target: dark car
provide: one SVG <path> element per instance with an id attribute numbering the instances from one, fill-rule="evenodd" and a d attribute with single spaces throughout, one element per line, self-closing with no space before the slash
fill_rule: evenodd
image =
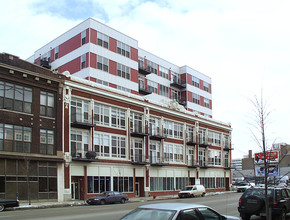
<path id="1" fill-rule="evenodd" d="M 107 203 L 113 203 L 117 202 L 124 203 L 127 201 L 128 201 L 128 195 L 124 194 L 120 192 L 114 191 L 107 191 L 109 192 L 104 192 L 102 195 L 89 198 L 87 201 L 88 204 L 91 205 L 95 205 L 99 204 L 103 205 Z"/>
<path id="2" fill-rule="evenodd" d="M 250 188 L 244 192 L 239 201 L 239 205 L 238 210 L 242 219 L 245 220 L 249 220 L 252 215 L 262 216 L 266 216 L 265 203 L 265 188 Z M 277 188 L 269 187 L 267 191 L 269 206 L 270 210 L 272 210 L 272 215 L 273 219 L 279 219 L 286 220 L 286 215 L 290 210 L 290 190 L 286 188 Z"/>
<path id="3" fill-rule="evenodd" d="M 0 199 L 0 212 L 1 212 L 6 208 L 13 207 L 17 207 L 19 206 L 19 202 L 18 200 L 14 200 Z"/>

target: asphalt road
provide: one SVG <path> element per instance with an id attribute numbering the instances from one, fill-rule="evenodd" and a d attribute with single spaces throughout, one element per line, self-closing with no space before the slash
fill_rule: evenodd
<path id="1" fill-rule="evenodd" d="M 239 216 L 237 209 L 239 197 L 242 195 L 239 193 L 230 193 L 228 194 L 220 194 L 218 195 L 201 197 L 185 199 L 177 199 L 163 200 L 128 203 L 124 204 L 114 204 L 99 206 L 101 205 L 93 206 L 78 206 L 57 208 L 37 209 L 31 209 L 11 211 L 5 211 L 0 213 L 0 219 L 7 220 L 28 220 L 26 219 L 34 220 L 38 219 L 45 220 L 74 220 L 78 219 L 85 220 L 103 220 L 114 220 L 118 219 L 137 207 L 141 205 L 152 203 L 167 202 L 177 202 L 192 203 L 203 204 L 211 207 L 220 213 L 227 215 Z M 255 217 L 251 219 L 259 219 L 261 218 Z"/>

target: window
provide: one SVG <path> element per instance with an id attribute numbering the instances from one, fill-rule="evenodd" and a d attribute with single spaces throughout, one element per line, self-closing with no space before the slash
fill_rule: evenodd
<path id="1" fill-rule="evenodd" d="M 169 97 L 169 88 L 163 85 L 160 85 L 160 95 L 167 97 Z"/>
<path id="2" fill-rule="evenodd" d="M 221 153 L 220 151 L 212 150 L 208 150 L 208 165 L 214 166 L 217 165 L 221 165 Z"/>
<path id="3" fill-rule="evenodd" d="M 150 177 L 150 191 L 167 191 L 174 190 L 174 178 L 172 177 Z"/>
<path id="4" fill-rule="evenodd" d="M 130 131 L 132 132 L 143 133 L 144 129 L 143 131 L 143 119 L 142 114 L 134 112 L 131 112 L 130 117 Z"/>
<path id="5" fill-rule="evenodd" d="M 89 102 L 87 101 L 82 100 L 78 99 L 72 98 L 71 103 L 71 122 L 78 122 L 89 123 Z"/>
<path id="6" fill-rule="evenodd" d="M 130 146 L 131 152 L 130 157 L 131 155 L 131 160 L 135 162 L 145 162 L 145 155 L 143 155 L 143 140 L 141 139 L 132 138 L 131 140 L 131 144 Z"/>
<path id="7" fill-rule="evenodd" d="M 48 130 L 40 129 L 40 154 L 53 155 L 55 154 L 54 145 L 54 131 Z"/>
<path id="8" fill-rule="evenodd" d="M 208 131 L 208 143 L 215 146 L 221 146 L 221 134 L 216 132 L 210 131 Z"/>
<path id="9" fill-rule="evenodd" d="M 155 63 L 149 60 L 147 60 L 147 70 L 151 73 L 153 73 L 157 75 L 158 73 L 158 68 L 157 70 L 158 66 L 156 63 Z"/>
<path id="10" fill-rule="evenodd" d="M 131 92 L 131 89 L 125 88 L 127 87 L 119 86 L 118 84 L 117 89 L 125 92 Z"/>
<path id="11" fill-rule="evenodd" d="M 193 94 L 193 103 L 198 104 L 200 104 L 200 96 L 194 93 Z"/>
<path id="12" fill-rule="evenodd" d="M 150 117 L 149 122 L 149 134 L 153 136 L 163 136 L 160 131 L 161 131 L 160 126 L 161 123 L 159 119 L 158 118 Z"/>
<path id="13" fill-rule="evenodd" d="M 89 146 L 89 133 L 86 131 L 71 130 L 71 153 L 72 157 L 83 158 L 88 150 Z"/>
<path id="14" fill-rule="evenodd" d="M 216 187 L 219 188 L 225 188 L 225 178 L 223 177 L 217 177 L 216 180 Z"/>
<path id="15" fill-rule="evenodd" d="M 4 109 L 17 111 L 21 112 L 30 113 L 32 112 L 32 89 L 30 88 L 25 87 L 17 85 L 11 83 L 7 83 L 2 81 L 0 81 L 0 109 Z"/>
<path id="16" fill-rule="evenodd" d="M 223 137 L 223 147 L 226 148 L 230 148 L 230 142 L 229 135 L 224 134 Z"/>
<path id="17" fill-rule="evenodd" d="M 86 42 L 86 30 L 82 32 L 81 35 L 81 43 L 83 46 Z"/>
<path id="18" fill-rule="evenodd" d="M 96 103 L 94 105 L 94 123 L 101 125 L 103 125 L 118 128 L 125 129 L 126 124 L 125 115 L 126 115 L 125 110 L 119 109 L 120 108 L 111 107 L 109 106 Z"/>
<path id="19" fill-rule="evenodd" d="M 173 89 L 171 89 L 171 99 L 178 101 L 182 100 L 181 99 L 181 92 L 177 90 Z"/>
<path id="20" fill-rule="evenodd" d="M 199 153 L 198 151 L 199 155 L 198 154 L 199 161 L 199 165 L 203 167 L 206 165 L 206 154 L 205 149 L 201 148 L 199 148 Z"/>
<path id="21" fill-rule="evenodd" d="M 109 37 L 106 35 L 99 32 L 97 34 L 97 44 L 100 46 L 104 47 L 108 49 L 109 45 Z"/>
<path id="22" fill-rule="evenodd" d="M 173 137 L 173 122 L 166 120 L 164 120 L 163 124 L 163 128 L 164 134 L 168 137 Z"/>
<path id="23" fill-rule="evenodd" d="M 59 56 L 59 47 L 58 45 L 55 49 L 55 58 L 56 60 Z"/>
<path id="24" fill-rule="evenodd" d="M 187 165 L 191 166 L 195 165 L 195 148 L 193 146 L 189 146 L 188 148 L 187 146 Z"/>
<path id="25" fill-rule="evenodd" d="M 225 168 L 229 168 L 230 167 L 229 160 L 229 153 L 225 153 L 224 156 L 224 166 Z"/>
<path id="26" fill-rule="evenodd" d="M 198 208 L 198 209 L 201 214 L 202 216 L 203 214 L 204 219 L 219 219 L 221 218 L 219 214 L 210 209 L 206 208 Z"/>
<path id="27" fill-rule="evenodd" d="M 158 83 L 154 82 L 150 80 L 147 80 L 147 85 L 149 92 L 151 92 L 157 94 L 158 94 Z"/>
<path id="28" fill-rule="evenodd" d="M 213 177 L 201 177 L 200 180 L 200 184 L 205 186 L 205 188 L 216 188 L 215 183 L 215 178 Z"/>
<path id="29" fill-rule="evenodd" d="M 103 80 L 97 79 L 96 83 L 97 82 L 99 84 L 106 85 L 104 86 L 109 86 L 109 82 Z"/>
<path id="30" fill-rule="evenodd" d="M 53 112 L 55 111 L 54 108 L 54 94 L 52 93 L 41 91 L 40 94 L 40 114 L 41 116 L 54 117 L 55 113 Z"/>
<path id="31" fill-rule="evenodd" d="M 110 182 L 111 182 L 111 178 L 108 176 L 88 176 L 87 179 L 88 193 L 100 193 L 108 191 L 111 191 Z"/>
<path id="32" fill-rule="evenodd" d="M 112 136 L 111 139 L 112 153 L 112 157 L 123 158 L 127 157 L 126 156 L 126 138 L 124 137 L 116 136 Z"/>
<path id="33" fill-rule="evenodd" d="M 169 120 L 164 120 L 163 125 L 164 134 L 168 137 L 170 137 L 179 139 L 183 139 L 183 125 L 179 123 L 175 122 L 167 121 Z"/>
<path id="34" fill-rule="evenodd" d="M 189 184 L 188 177 L 176 177 L 176 187 L 175 189 L 177 190 L 181 190 L 185 188 L 185 186 L 187 186 Z"/>
<path id="35" fill-rule="evenodd" d="M 209 92 L 209 83 L 205 82 L 203 82 L 203 87 L 204 91 Z"/>
<path id="36" fill-rule="evenodd" d="M 145 69 L 145 67 L 144 58 L 142 57 L 138 57 L 138 65 L 140 69 Z"/>
<path id="37" fill-rule="evenodd" d="M 117 53 L 127 57 L 130 58 L 130 46 L 127 45 L 119 41 L 117 41 Z"/>
<path id="38" fill-rule="evenodd" d="M 208 142 L 206 136 L 206 130 L 201 128 L 200 128 L 198 132 L 198 143 L 201 144 L 207 144 Z"/>
<path id="39" fill-rule="evenodd" d="M 86 67 L 86 54 L 83 54 L 81 57 L 81 69 L 87 68 Z"/>
<path id="40" fill-rule="evenodd" d="M 109 135 L 96 132 L 94 134 L 94 151 L 96 152 L 97 156 L 105 157 L 124 158 L 126 157 L 126 136 Z"/>
<path id="41" fill-rule="evenodd" d="M 192 77 L 192 85 L 198 88 L 200 87 L 200 80 L 197 78 L 193 76 Z"/>
<path id="42" fill-rule="evenodd" d="M 123 192 L 133 192 L 133 177 L 113 177 L 113 189 L 114 191 Z"/>
<path id="43" fill-rule="evenodd" d="M 130 79 L 130 67 L 128 67 L 119 63 L 117 65 L 117 75 L 123 78 L 131 80 Z"/>
<path id="44" fill-rule="evenodd" d="M 192 126 L 187 126 L 186 129 L 186 140 L 187 142 L 196 143 L 196 132 L 194 127 Z"/>
<path id="45" fill-rule="evenodd" d="M 204 107 L 209 108 L 210 108 L 210 100 L 206 98 L 204 98 Z"/>
<path id="46" fill-rule="evenodd" d="M 158 142 L 150 141 L 150 162 L 153 163 L 161 163 L 162 161 L 161 162 L 160 151 L 160 143 Z"/>
<path id="47" fill-rule="evenodd" d="M 109 70 L 109 61 L 108 59 L 101 56 L 97 56 L 97 69 L 104 70 L 102 71 L 108 72 Z"/>
<path id="48" fill-rule="evenodd" d="M 183 162 L 183 149 L 182 145 L 180 145 L 174 144 L 164 143 L 164 152 L 165 160 L 169 162 Z"/>
<path id="49" fill-rule="evenodd" d="M 0 151 L 17 152 L 26 153 L 30 153 L 31 151 L 32 137 L 32 128 L 8 124 L 4 124 L 0 123 Z"/>
<path id="50" fill-rule="evenodd" d="M 159 75 L 164 78 L 167 79 L 169 78 L 169 73 L 168 69 L 167 69 L 163 67 L 159 66 Z"/>

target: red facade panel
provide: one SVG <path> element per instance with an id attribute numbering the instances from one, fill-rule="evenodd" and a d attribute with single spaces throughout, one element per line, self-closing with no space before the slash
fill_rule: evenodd
<path id="1" fill-rule="evenodd" d="M 81 33 L 77 35 L 60 45 L 59 46 L 59 57 L 61 57 L 80 47 L 81 47 Z"/>
<path id="2" fill-rule="evenodd" d="M 192 75 L 188 74 L 186 74 L 187 76 L 187 84 L 188 84 L 192 85 Z"/>
<path id="3" fill-rule="evenodd" d="M 63 72 L 67 70 L 70 70 L 68 71 L 72 74 L 76 72 L 80 71 L 81 67 L 80 69 L 81 58 L 79 57 L 67 63 L 62 66 L 61 65 L 58 69 L 59 72 Z"/>
<path id="4" fill-rule="evenodd" d="M 93 29 L 90 29 L 90 42 L 94 44 L 97 44 L 97 31 Z"/>
<path id="5" fill-rule="evenodd" d="M 97 68 L 97 55 L 93 53 L 90 53 L 90 67 L 95 68 Z"/>
<path id="6" fill-rule="evenodd" d="M 114 74 L 112 75 L 117 75 L 117 63 L 115 61 L 109 60 L 109 73 Z"/>
<path id="7" fill-rule="evenodd" d="M 109 50 L 115 52 L 117 52 L 117 40 L 113 38 L 110 37 L 109 40 Z"/>
<path id="8" fill-rule="evenodd" d="M 192 92 L 187 92 L 187 97 L 188 95 L 187 101 L 188 101 L 192 102 L 193 100 L 193 96 Z"/>
<path id="9" fill-rule="evenodd" d="M 139 83 L 138 75 L 138 71 L 134 69 L 131 69 L 131 81 L 138 83 Z"/>
<path id="10" fill-rule="evenodd" d="M 109 87 L 113 88 L 117 88 L 117 85 L 115 84 L 109 83 Z"/>
<path id="11" fill-rule="evenodd" d="M 131 47 L 131 52 L 130 50 L 131 54 L 131 59 L 137 62 L 138 62 L 138 49 Z"/>

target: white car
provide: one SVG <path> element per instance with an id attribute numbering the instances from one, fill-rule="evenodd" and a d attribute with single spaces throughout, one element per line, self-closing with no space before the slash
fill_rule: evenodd
<path id="1" fill-rule="evenodd" d="M 247 182 L 245 183 L 241 183 L 237 186 L 236 190 L 237 188 L 237 192 L 243 192 L 248 189 L 253 187 L 254 185 L 253 183 L 253 185 Z"/>
<path id="2" fill-rule="evenodd" d="M 221 215 L 216 211 L 207 206 L 203 205 L 192 204 L 182 203 L 154 203 L 156 204 L 145 205 L 141 206 L 124 216 L 119 220 L 196 220 L 217 219 L 222 220 L 226 219 L 231 220 L 239 220 L 239 217 Z"/>
<path id="3" fill-rule="evenodd" d="M 205 189 L 206 188 L 202 185 L 191 185 L 187 186 L 182 190 L 178 193 L 179 198 L 193 197 L 198 196 L 204 196 L 206 194 Z"/>

